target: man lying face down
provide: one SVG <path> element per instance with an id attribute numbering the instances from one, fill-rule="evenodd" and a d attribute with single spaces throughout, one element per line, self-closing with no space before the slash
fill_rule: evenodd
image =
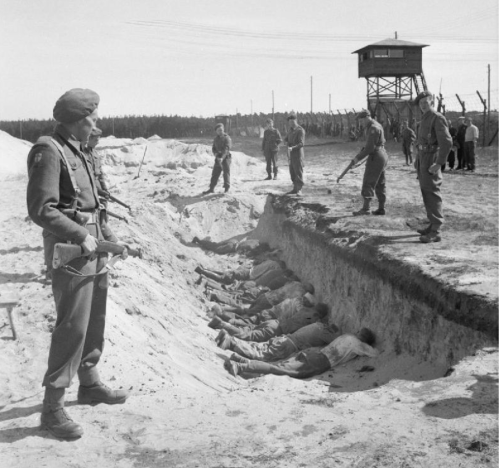
<path id="1" fill-rule="evenodd" d="M 223 331 L 225 331 L 230 335 L 245 341 L 264 342 L 275 336 L 293 333 L 303 327 L 321 320 L 327 316 L 329 310 L 327 304 L 321 303 L 313 305 L 306 299 L 297 308 L 293 307 L 281 314 L 278 319 L 268 320 L 258 325 L 254 325 L 240 328 L 222 321 L 221 320 L 219 325 L 222 330 L 216 340 L 219 342 L 224 335 Z"/>
<path id="2" fill-rule="evenodd" d="M 219 348 L 233 350 L 236 354 L 232 355 L 231 360 L 238 362 L 247 362 L 247 359 L 270 362 L 285 359 L 302 350 L 315 347 L 323 347 L 331 342 L 340 335 L 338 328 L 333 324 L 329 325 L 321 322 L 318 322 L 305 326 L 291 334 L 272 338 L 264 343 L 248 342 L 231 336 L 224 330 L 218 344 Z"/>
<path id="3" fill-rule="evenodd" d="M 270 374 L 282 376 L 288 376 L 300 379 L 308 378 L 325 372 L 358 356 L 377 357 L 378 351 L 371 346 L 375 343 L 375 336 L 371 330 L 364 328 L 357 335 L 347 334 L 341 335 L 324 348 L 309 348 L 288 359 L 272 363 L 263 362 L 255 360 L 248 360 L 234 355 L 224 363 L 224 367 L 231 375 L 236 376 L 242 374 Z M 232 359 L 237 359 L 241 362 L 236 362 Z"/>

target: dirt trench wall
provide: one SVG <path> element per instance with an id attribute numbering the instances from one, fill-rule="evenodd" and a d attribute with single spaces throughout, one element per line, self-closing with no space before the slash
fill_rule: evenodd
<path id="1" fill-rule="evenodd" d="M 405 352 L 436 364 L 449 366 L 483 346 L 494 344 L 498 322 L 495 323 L 496 310 L 492 305 L 443 290 L 437 282 L 423 276 L 408 266 L 390 259 L 377 258 L 376 249 L 370 249 L 368 239 L 336 236 L 316 229 L 317 215 L 300 209 L 297 203 L 293 209 L 277 197 L 269 196 L 262 216 L 253 236 L 283 250 L 282 257 L 303 281 L 310 281 L 315 287 L 319 300 L 331 305 L 330 321 L 338 325 L 344 332 L 354 332 L 363 326 L 373 329 L 379 340 L 378 347 L 397 354 Z"/>

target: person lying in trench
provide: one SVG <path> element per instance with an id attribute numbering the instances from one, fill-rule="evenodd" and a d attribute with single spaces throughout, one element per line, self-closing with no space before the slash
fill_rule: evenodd
<path id="1" fill-rule="evenodd" d="M 234 239 L 230 239 L 219 242 L 213 242 L 207 239 L 200 239 L 197 237 L 193 237 L 192 243 L 198 244 L 202 248 L 216 253 L 217 254 L 222 255 L 234 253 L 244 253 L 250 256 L 255 256 L 269 250 L 269 246 L 266 242 L 261 242 L 255 239 L 246 239 L 239 241 Z"/>
<path id="2" fill-rule="evenodd" d="M 252 328 L 266 321 L 278 319 L 285 315 L 294 315 L 302 306 L 310 307 L 315 306 L 317 302 L 314 296 L 308 293 L 299 298 L 287 299 L 269 309 L 266 309 L 251 316 L 242 316 L 228 312 L 215 312 L 215 315 L 208 326 L 215 329 L 219 329 L 222 321 L 238 327 L 243 327 Z"/>
<path id="3" fill-rule="evenodd" d="M 325 324 L 321 322 L 317 322 L 301 328 L 293 333 L 286 335 L 272 338 L 267 341 L 262 343 L 248 342 L 232 336 L 224 330 L 218 345 L 221 349 L 228 349 L 237 353 L 230 358 L 238 363 L 242 357 L 248 359 L 268 362 L 286 359 L 299 351 L 310 348 L 317 347 L 323 347 L 329 344 L 340 335 L 339 330 L 335 324 Z"/>
<path id="4" fill-rule="evenodd" d="M 304 296 L 307 293 L 314 294 L 315 290 L 314 286 L 310 283 L 302 283 L 298 281 L 291 281 L 280 288 L 260 294 L 250 305 L 249 307 L 245 307 L 236 302 L 232 304 L 225 303 L 221 303 L 221 308 L 224 313 L 231 313 L 239 315 L 241 317 L 254 315 L 266 309 L 268 309 L 282 302 L 286 299 L 291 299 Z"/>
<path id="5" fill-rule="evenodd" d="M 375 341 L 375 334 L 370 330 L 364 327 L 356 336 L 352 334 L 343 334 L 334 340 L 324 348 L 308 348 L 287 359 L 278 361 L 274 363 L 269 363 L 256 360 L 248 360 L 235 354 L 224 363 L 224 367 L 231 375 L 236 376 L 243 374 L 250 374 L 251 376 L 271 374 L 281 376 L 287 376 L 299 379 L 303 379 L 319 375 L 358 356 L 377 357 L 378 351 L 373 348 Z"/>
<path id="6" fill-rule="evenodd" d="M 225 272 L 203 268 L 202 266 L 198 266 L 194 271 L 212 280 L 222 284 L 229 285 L 236 281 L 242 281 L 251 280 L 255 281 L 260 277 L 266 273 L 273 270 L 281 270 L 286 269 L 286 262 L 269 259 L 251 268 L 246 268 L 242 266 L 236 269 Z"/>
<path id="7" fill-rule="evenodd" d="M 329 311 L 328 306 L 323 303 L 319 303 L 313 306 L 307 306 L 303 305 L 298 309 L 282 315 L 279 319 L 269 320 L 255 326 L 241 328 L 227 323 L 221 320 L 219 326 L 221 330 L 215 341 L 219 344 L 225 337 L 224 330 L 230 335 L 245 341 L 262 342 L 267 341 L 273 337 L 292 333 L 307 325 L 320 321 L 326 317 Z M 217 328 L 213 325 L 212 328 Z"/>

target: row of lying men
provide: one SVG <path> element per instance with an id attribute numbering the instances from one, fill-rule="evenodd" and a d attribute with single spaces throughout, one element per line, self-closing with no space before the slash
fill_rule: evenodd
<path id="1" fill-rule="evenodd" d="M 240 267 L 231 271 L 214 271 L 199 266 L 194 270 L 201 275 L 198 284 L 203 286 L 209 299 L 216 302 L 209 313 L 211 320 L 208 327 L 220 330 L 216 340 L 218 347 L 234 352 L 224 366 L 232 376 L 264 374 L 285 375 L 299 379 L 321 374 L 358 356 L 376 357 L 378 353 L 373 347 L 376 338 L 371 330 L 363 327 L 358 334 L 342 334 L 336 325 L 328 323 L 329 306 L 319 303 L 314 296 L 314 286 L 309 283 L 302 283 L 272 252 L 258 255 L 253 268 Z"/>

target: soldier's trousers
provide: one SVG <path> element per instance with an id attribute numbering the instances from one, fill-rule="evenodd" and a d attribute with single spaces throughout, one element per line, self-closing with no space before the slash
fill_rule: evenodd
<path id="1" fill-rule="evenodd" d="M 376 150 L 368 156 L 368 159 L 366 164 L 361 193 L 362 197 L 368 199 L 372 199 L 375 195 L 381 205 L 384 205 L 386 200 L 386 190 L 385 169 L 387 165 L 388 157 L 385 149 L 381 148 Z"/>
<path id="2" fill-rule="evenodd" d="M 264 322 L 255 327 L 249 328 L 241 328 L 239 332 L 235 334 L 230 332 L 235 337 L 245 341 L 261 342 L 265 342 L 274 337 L 283 334 L 280 326 L 278 320 L 270 320 L 265 322 Z"/>
<path id="3" fill-rule="evenodd" d="M 264 374 L 284 375 L 301 379 L 318 375 L 330 369 L 331 367 L 330 363 L 325 355 L 319 351 L 314 349 L 310 349 L 301 352 L 295 357 L 272 364 L 253 360 L 248 363 L 241 363 L 237 365 L 242 373 L 247 372 L 251 373 Z"/>
<path id="4" fill-rule="evenodd" d="M 299 150 L 292 150 L 290 157 L 289 168 L 291 179 L 295 190 L 301 190 L 304 184 L 304 178 L 303 174 L 304 170 L 304 161 L 303 152 Z"/>
<path id="5" fill-rule="evenodd" d="M 277 176 L 278 170 L 278 163 L 277 165 L 278 157 L 278 152 L 277 150 L 275 151 L 267 151 L 265 152 L 266 164 L 266 170 L 269 176 L 271 176 L 271 172 L 272 173 Z"/>
<path id="6" fill-rule="evenodd" d="M 269 362 L 287 358 L 299 350 L 288 336 L 281 336 L 270 339 L 266 342 L 260 343 L 244 341 L 234 337 L 232 339 L 232 344 L 231 349 L 240 355 L 253 360 L 264 361 Z"/>
<path id="7" fill-rule="evenodd" d="M 411 143 L 405 143 L 404 141 L 403 146 L 403 152 L 405 156 L 406 162 L 406 164 L 412 164 L 413 160 L 412 159 L 412 148 L 413 144 Z"/>
<path id="8" fill-rule="evenodd" d="M 219 165 L 216 161 L 214 164 L 210 184 L 210 189 L 213 190 L 216 186 L 220 176 L 222 172 L 223 174 L 224 188 L 227 189 L 230 187 L 230 173 L 231 159 L 231 155 L 229 155 L 222 161 L 222 165 Z"/>
<path id="9" fill-rule="evenodd" d="M 100 380 L 96 367 L 103 351 L 106 310 L 107 290 L 107 273 L 98 277 L 82 278 L 71 276 L 60 269 L 52 270 L 52 288 L 56 305 L 57 317 L 51 340 L 48 362 L 48 368 L 43 380 L 43 386 L 54 388 L 68 388 L 77 372 L 81 385 L 91 385 Z M 105 256 L 101 256 L 91 261 L 86 258 L 81 257 L 70 262 L 71 266 L 84 274 L 93 274 L 102 268 L 107 260 Z M 48 268 L 51 268 L 54 243 L 63 241 L 44 231 L 44 247 Z M 95 225 L 91 225 L 87 227 L 91 234 L 97 237 Z"/>
<path id="10" fill-rule="evenodd" d="M 460 146 L 457 150 L 457 156 L 458 164 L 457 169 L 461 169 L 466 166 L 464 166 L 464 162 L 465 154 L 464 156 L 465 151 L 465 147 L 464 149 L 465 143 L 463 142 L 458 144 L 460 144 Z"/>
<path id="11" fill-rule="evenodd" d="M 442 208 L 442 199 L 440 189 L 442 182 L 442 177 L 441 168 L 434 174 L 430 174 L 428 170 L 434 163 L 436 159 L 436 152 L 430 153 L 419 151 L 417 163 L 417 172 L 419 181 L 424 204 L 430 224 L 432 225 L 432 230 L 436 232 L 440 231 L 441 226 L 444 222 L 444 218 Z"/>
<path id="12" fill-rule="evenodd" d="M 466 141 L 465 144 L 465 158 L 463 164 L 463 166 L 467 169 L 471 170 L 475 170 L 475 157 L 476 143 L 472 141 Z"/>

